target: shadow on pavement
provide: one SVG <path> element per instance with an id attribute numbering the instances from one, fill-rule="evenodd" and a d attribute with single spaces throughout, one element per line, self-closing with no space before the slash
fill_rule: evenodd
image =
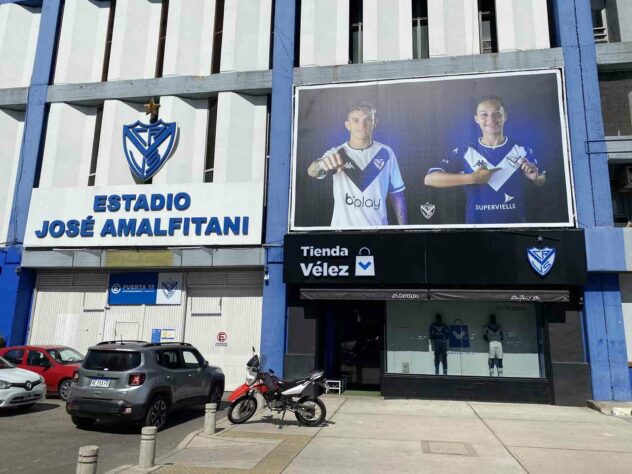
<path id="1" fill-rule="evenodd" d="M 29 414 L 30 413 L 43 412 L 59 408 L 59 405 L 43 402 L 45 403 L 37 403 L 32 407 L 17 407 L 3 408 L 0 412 L 0 418 L 16 416 Z"/>

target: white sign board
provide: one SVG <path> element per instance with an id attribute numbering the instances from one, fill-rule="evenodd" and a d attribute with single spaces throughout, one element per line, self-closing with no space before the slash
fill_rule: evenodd
<path id="1" fill-rule="evenodd" d="M 31 201 L 24 244 L 25 247 L 115 247 L 136 246 L 253 245 L 261 243 L 262 228 L 263 182 L 244 183 L 203 183 L 180 185 L 119 186 L 106 187 L 34 189 Z"/>

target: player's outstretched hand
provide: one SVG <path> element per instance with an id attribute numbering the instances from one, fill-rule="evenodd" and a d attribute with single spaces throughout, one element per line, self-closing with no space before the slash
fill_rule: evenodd
<path id="1" fill-rule="evenodd" d="M 470 174 L 472 180 L 472 184 L 487 184 L 491 177 L 494 172 L 498 171 L 498 168 L 489 169 L 484 166 L 480 166 L 474 173 Z"/>
<path id="2" fill-rule="evenodd" d="M 338 172 L 342 171 L 344 162 L 343 162 L 342 158 L 338 152 L 333 152 L 335 153 L 330 153 L 325 155 L 319 162 L 322 169 L 326 171 L 334 171 Z"/>

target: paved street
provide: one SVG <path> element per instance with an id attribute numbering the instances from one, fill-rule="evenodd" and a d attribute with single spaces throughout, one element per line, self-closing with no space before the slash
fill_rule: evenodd
<path id="1" fill-rule="evenodd" d="M 65 411 L 63 402 L 55 398 L 48 398 L 45 402 L 37 404 L 32 410 L 12 411 L 0 411 L 0 431 L 2 435 L 0 473 L 35 473 L 66 474 L 75 470 L 77 455 L 80 446 L 89 445 L 96 445 L 100 447 L 99 460 L 99 473 L 103 472 L 123 464 L 134 464 L 138 462 L 140 435 L 138 431 L 115 424 L 98 424 L 91 430 L 78 430 L 71 422 Z M 173 413 L 167 427 L 158 434 L 157 455 L 163 455 L 171 451 L 191 432 L 203 427 L 203 408 L 198 409 L 188 409 Z M 223 404 L 217 419 L 226 418 L 226 404 Z"/>

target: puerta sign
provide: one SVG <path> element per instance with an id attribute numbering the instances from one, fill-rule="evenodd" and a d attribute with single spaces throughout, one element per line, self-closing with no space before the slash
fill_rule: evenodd
<path id="1" fill-rule="evenodd" d="M 363 287 L 380 285 L 401 288 L 413 288 L 417 285 L 510 285 L 514 286 L 535 285 L 584 285 L 586 278 L 586 265 L 584 236 L 581 230 L 518 232 L 482 232 L 478 231 L 428 232 L 286 234 L 284 246 L 284 281 L 289 284 L 358 286 Z M 527 257 L 526 250 L 537 245 L 538 237 L 543 238 L 542 249 L 553 242 L 556 249 L 556 262 L 544 277 L 534 271 Z M 364 268 L 373 272 L 366 275 Z"/>
<path id="2" fill-rule="evenodd" d="M 182 273 L 135 272 L 128 273 L 114 273 L 110 274 L 108 289 L 108 305 L 139 305 L 143 304 L 148 305 L 177 305 L 181 303 L 182 291 Z"/>

